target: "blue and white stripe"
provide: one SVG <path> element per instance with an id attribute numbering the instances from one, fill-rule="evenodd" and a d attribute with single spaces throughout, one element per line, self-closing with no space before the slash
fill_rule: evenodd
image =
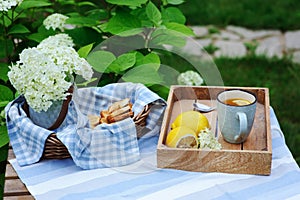
<path id="1" fill-rule="evenodd" d="M 83 170 L 76 166 L 71 159 L 63 160 L 53 160 L 43 161 L 36 164 L 23 167 L 19 166 L 16 160 L 10 160 L 18 174 L 33 196 L 37 199 L 64 199 L 68 200 L 85 199 L 103 199 L 108 200 L 121 199 L 141 199 L 145 200 L 168 199 L 214 199 L 218 200 L 245 199 L 265 199 L 280 200 L 284 199 L 293 200 L 300 199 L 300 170 L 288 148 L 285 143 L 284 138 L 274 112 L 271 107 L 271 124 L 273 156 L 271 174 L 268 176 L 237 174 L 213 173 L 192 172 L 170 169 L 160 169 L 156 168 L 156 148 L 158 136 L 143 138 L 138 141 L 141 157 L 139 161 L 127 166 L 112 168 L 106 168 L 90 170 Z"/>

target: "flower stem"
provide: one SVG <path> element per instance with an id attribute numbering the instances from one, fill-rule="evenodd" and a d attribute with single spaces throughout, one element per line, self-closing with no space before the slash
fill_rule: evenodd
<path id="1" fill-rule="evenodd" d="M 76 83 L 77 86 L 81 86 L 85 87 L 89 84 L 97 80 L 97 78 L 92 78 L 91 80 L 81 83 Z"/>
<path id="2" fill-rule="evenodd" d="M 4 46 L 5 50 L 5 55 L 6 55 L 4 59 L 5 62 L 7 63 L 9 60 L 8 44 L 8 32 L 7 28 L 5 24 L 5 14 L 3 10 L 2 13 L 2 19 L 4 30 L 4 38 L 5 46 L 4 44 L 5 48 Z"/>

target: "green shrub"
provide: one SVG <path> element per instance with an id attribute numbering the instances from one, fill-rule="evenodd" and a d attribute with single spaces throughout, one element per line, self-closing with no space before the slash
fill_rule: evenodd
<path id="1" fill-rule="evenodd" d="M 184 37 L 193 36 L 193 31 L 185 25 L 186 19 L 178 7 L 184 1 L 178 0 L 164 0 L 160 1 L 140 0 L 133 0 L 129 1 L 117 0 L 88 1 L 62 0 L 53 1 L 49 0 L 24 0 L 20 4 L 6 10 L 0 11 L 0 30 L 1 34 L 0 39 L 0 55 L 0 112 L 2 112 L 6 104 L 14 99 L 16 95 L 15 90 L 10 83 L 7 76 L 11 63 L 17 62 L 19 53 L 26 48 L 37 46 L 42 40 L 52 35 L 63 32 L 72 37 L 76 49 L 81 57 L 85 58 L 93 67 L 98 74 L 98 78 L 97 87 L 110 83 L 121 81 L 139 82 L 160 93 L 164 97 L 168 92 L 168 86 L 163 82 L 163 78 L 159 71 L 161 61 L 160 56 L 163 52 L 155 49 L 163 49 L 165 44 L 180 47 L 186 43 Z M 45 24 L 44 20 L 56 13 L 61 14 L 67 18 L 62 21 L 63 25 L 54 25 L 61 20 L 57 20 L 53 25 Z M 1 127 L 6 124 L 1 120 Z M 147 74 L 146 78 L 141 74 Z M 1 128 L 1 131 L 6 130 Z"/>

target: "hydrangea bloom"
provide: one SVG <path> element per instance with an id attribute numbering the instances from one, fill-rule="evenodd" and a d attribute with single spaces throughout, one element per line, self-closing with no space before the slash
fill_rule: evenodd
<path id="1" fill-rule="evenodd" d="M 187 85 L 191 86 L 196 85 L 194 86 L 201 85 L 203 84 L 203 80 L 201 76 L 196 72 L 192 71 L 187 71 L 185 72 L 180 74 L 177 79 L 178 83 L 178 84 L 183 85 Z"/>
<path id="2" fill-rule="evenodd" d="M 48 16 L 43 22 L 43 24 L 48 31 L 51 27 L 53 30 L 58 29 L 62 31 L 64 31 L 64 29 L 66 21 L 69 17 L 66 16 L 62 14 L 56 13 L 53 14 Z"/>
<path id="3" fill-rule="evenodd" d="M 0 0 L 0 11 L 7 11 L 13 7 L 21 3 L 23 0 Z"/>
<path id="4" fill-rule="evenodd" d="M 72 38 L 69 35 L 65 34 L 61 33 L 63 34 L 59 34 L 52 36 L 50 36 L 39 43 L 38 47 L 43 48 L 56 48 L 58 46 L 73 47 L 74 45 Z"/>
<path id="5" fill-rule="evenodd" d="M 72 46 L 74 45 L 70 37 L 65 34 L 57 34 L 59 35 L 52 36 L 44 40 L 36 47 L 25 49 L 20 53 L 20 59 L 17 63 L 10 66 L 10 71 L 8 72 L 8 76 L 12 84 L 19 93 L 24 95 L 29 105 L 37 112 L 43 111 L 47 111 L 52 104 L 53 101 L 64 100 L 68 94 L 66 92 L 72 84 L 69 77 L 74 74 L 74 73 L 80 75 L 85 79 L 90 81 L 93 73 L 92 68 L 85 59 L 79 57 L 79 56 Z"/>
<path id="6" fill-rule="evenodd" d="M 220 144 L 212 133 L 207 127 L 206 129 L 201 131 L 199 134 L 199 138 L 198 138 L 200 146 L 199 148 L 202 149 L 209 149 L 220 150 L 222 148 L 221 144 Z"/>

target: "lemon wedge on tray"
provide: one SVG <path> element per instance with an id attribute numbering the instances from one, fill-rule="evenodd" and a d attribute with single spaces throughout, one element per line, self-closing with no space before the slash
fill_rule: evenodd
<path id="1" fill-rule="evenodd" d="M 195 131 L 197 133 L 198 133 L 202 130 L 205 130 L 205 128 L 210 128 L 210 126 L 208 120 L 205 115 L 201 114 L 200 112 L 194 111 L 185 111 L 187 112 L 183 112 L 177 116 L 173 123 L 171 125 L 171 129 L 182 126 L 188 127 Z"/>
<path id="2" fill-rule="evenodd" d="M 172 129 L 169 133 L 168 133 L 166 141 L 166 145 L 169 147 L 178 148 L 198 148 L 198 139 L 197 135 L 195 131 L 188 127 L 182 126 Z"/>

